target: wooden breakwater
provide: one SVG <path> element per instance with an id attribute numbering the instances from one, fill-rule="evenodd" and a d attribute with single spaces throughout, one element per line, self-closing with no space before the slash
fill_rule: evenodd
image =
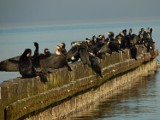
<path id="1" fill-rule="evenodd" d="M 116 82 L 112 79 L 122 75 L 122 74 L 134 77 L 139 74 L 135 73 L 132 75 L 128 75 L 129 71 L 136 70 L 134 69 L 140 68 L 141 74 L 147 72 L 152 69 L 156 67 L 157 63 L 154 58 L 158 55 L 158 51 L 155 51 L 154 57 L 149 54 L 151 53 L 146 53 L 146 49 L 143 47 L 138 47 L 138 60 L 130 59 L 130 55 L 129 50 L 125 50 L 125 53 L 119 52 L 121 53 L 114 53 L 111 55 L 106 55 L 104 59 L 100 60 L 100 62 L 103 72 L 104 77 L 103 79 L 96 76 L 95 74 L 89 67 L 85 66 L 80 62 L 71 65 L 73 71 L 71 72 L 64 68 L 52 71 L 54 72 L 48 75 L 49 81 L 45 84 L 40 81 L 39 77 L 34 78 L 30 79 L 24 79 L 18 78 L 4 82 L 0 86 L 0 93 L 1 91 L 0 100 L 0 119 L 12 120 L 24 118 L 29 119 L 55 119 L 60 118 L 66 116 L 66 115 L 79 109 L 85 105 L 90 103 L 102 95 L 99 93 L 107 94 L 112 91 L 119 86 L 123 87 L 123 84 L 131 81 L 127 80 L 123 82 L 124 78 L 121 78 L 121 80 L 116 80 Z M 103 90 L 100 86 L 104 85 L 108 85 L 106 87 L 108 92 Z M 92 89 L 99 90 L 100 88 L 100 92 L 95 91 Z M 149 66 L 143 68 L 144 64 Z M 94 91 L 93 95 L 88 95 L 92 92 Z"/>

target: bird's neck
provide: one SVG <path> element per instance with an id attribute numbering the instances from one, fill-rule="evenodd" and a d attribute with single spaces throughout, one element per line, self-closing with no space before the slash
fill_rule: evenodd
<path id="1" fill-rule="evenodd" d="M 60 51 L 56 50 L 56 52 L 54 52 L 58 55 L 61 55 L 62 53 Z"/>

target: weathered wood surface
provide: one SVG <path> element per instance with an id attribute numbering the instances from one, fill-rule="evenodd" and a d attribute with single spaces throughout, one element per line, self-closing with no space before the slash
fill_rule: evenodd
<path id="1" fill-rule="evenodd" d="M 128 71 L 132 69 L 134 69 L 138 67 L 145 62 L 149 61 L 151 60 L 153 56 L 152 56 L 148 53 L 145 52 L 146 50 L 142 48 L 139 48 L 138 53 L 139 56 L 137 60 L 130 59 L 130 54 L 128 50 L 125 50 L 125 53 L 114 53 L 111 55 L 106 55 L 104 59 L 100 61 L 104 77 L 103 79 L 95 75 L 95 73 L 89 67 L 85 66 L 80 62 L 71 65 L 71 66 L 73 70 L 72 72 L 69 71 L 65 68 L 55 70 L 48 76 L 49 80 L 46 84 L 42 83 L 38 77 L 30 79 L 26 79 L 18 78 L 4 82 L 0 85 L 1 91 L 0 108 L 0 119 L 4 119 L 5 116 L 7 120 L 12 119 L 17 119 L 25 115 L 34 111 L 36 111 L 48 106 L 54 103 L 56 103 L 67 98 L 75 95 L 83 91 L 91 89 L 92 87 L 96 87 L 107 81 L 111 78 L 115 76 Z M 155 57 L 159 54 L 155 54 L 155 56 L 153 57 Z"/>

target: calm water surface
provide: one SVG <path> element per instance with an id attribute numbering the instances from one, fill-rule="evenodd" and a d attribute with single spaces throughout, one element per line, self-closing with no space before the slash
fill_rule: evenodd
<path id="1" fill-rule="evenodd" d="M 67 46 L 67 51 L 70 47 L 70 43 L 73 41 L 85 40 L 86 37 L 90 38 L 94 35 L 98 36 L 99 34 L 103 34 L 107 36 L 106 32 L 112 31 L 117 34 L 124 29 L 132 28 L 134 33 L 138 34 L 140 28 L 144 28 L 151 27 L 153 28 L 153 38 L 156 43 L 156 48 L 160 49 L 160 21 L 148 21 L 146 22 L 143 21 L 139 22 L 113 23 L 90 24 L 74 25 L 55 26 L 39 27 L 21 28 L 13 29 L 0 29 L 0 61 L 16 56 L 21 55 L 26 48 L 30 48 L 34 51 L 34 47 L 33 42 L 38 42 L 40 46 L 40 52 L 43 52 L 44 48 L 49 48 L 51 52 L 54 52 L 55 46 L 61 42 L 65 42 Z M 109 99 L 105 99 L 101 100 L 92 106 L 88 109 L 84 109 L 83 112 L 77 113 L 70 117 L 70 119 L 85 120 L 160 120 L 160 70 L 158 70 L 155 75 L 152 75 L 143 79 L 136 83 L 136 85 L 128 90 L 124 90 L 121 94 L 117 94 L 117 95 Z M 17 72 L 0 72 L 0 83 L 6 80 L 18 77 L 21 75 Z M 158 59 L 160 60 L 159 56 Z"/>
<path id="2" fill-rule="evenodd" d="M 71 116 L 70 117 L 71 120 L 159 120 L 160 118 L 160 71 L 159 69 L 156 73 L 156 74 L 148 76 L 137 82 L 134 86 L 130 87 L 126 90 L 124 90 L 120 93 L 118 93 L 112 97 L 110 98 L 100 100 L 90 107 L 82 112 L 77 113 Z"/>

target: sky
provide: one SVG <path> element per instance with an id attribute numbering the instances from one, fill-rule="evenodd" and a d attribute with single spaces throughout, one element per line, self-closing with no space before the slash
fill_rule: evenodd
<path id="1" fill-rule="evenodd" d="M 160 0 L 0 0 L 0 27 L 15 26 L 36 25 L 58 24 L 65 24 L 69 23 L 71 24 L 75 23 L 95 22 L 100 21 L 98 22 L 107 21 L 139 20 L 138 19 L 144 20 L 153 19 L 151 20 L 159 19 L 160 17 Z"/>

